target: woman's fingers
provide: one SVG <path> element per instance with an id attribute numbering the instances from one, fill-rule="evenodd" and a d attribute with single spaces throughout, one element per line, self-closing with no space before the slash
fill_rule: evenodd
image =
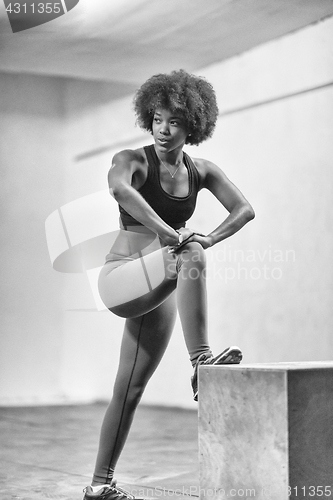
<path id="1" fill-rule="evenodd" d="M 201 233 L 195 232 L 189 236 L 185 239 L 183 240 L 181 244 L 174 246 L 170 246 L 168 249 L 168 253 L 177 253 L 180 249 L 181 251 L 182 247 L 190 242 L 195 241 L 201 244 L 201 246 L 205 249 L 209 247 L 210 245 L 208 241 L 206 240 L 206 236 Z"/>
<path id="2" fill-rule="evenodd" d="M 185 245 L 191 241 L 193 241 L 193 237 L 195 236 L 195 233 L 192 233 L 179 244 L 175 246 L 170 246 L 168 249 L 168 253 L 175 253 L 178 251 Z"/>

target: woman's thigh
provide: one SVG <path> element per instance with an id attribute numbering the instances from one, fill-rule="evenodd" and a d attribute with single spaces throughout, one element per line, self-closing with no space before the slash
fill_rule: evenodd
<path id="1" fill-rule="evenodd" d="M 102 269 L 99 278 L 99 290 L 101 298 L 108 309 L 117 315 L 128 318 L 141 316 L 151 311 L 164 302 L 169 295 L 174 291 L 177 285 L 177 255 L 167 252 L 167 248 L 163 248 L 118 266 L 115 262 L 106 263 Z"/>

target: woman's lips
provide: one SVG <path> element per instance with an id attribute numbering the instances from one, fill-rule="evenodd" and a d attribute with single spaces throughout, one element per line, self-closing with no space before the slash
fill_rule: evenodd
<path id="1" fill-rule="evenodd" d="M 163 145 L 168 143 L 169 141 L 167 139 L 161 138 L 159 138 L 157 139 L 160 144 L 164 144 Z"/>

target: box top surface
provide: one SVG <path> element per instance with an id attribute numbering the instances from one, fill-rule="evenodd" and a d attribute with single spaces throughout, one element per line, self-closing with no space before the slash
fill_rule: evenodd
<path id="1" fill-rule="evenodd" d="M 333 361 L 298 361 L 296 362 L 292 362 L 258 363 L 247 364 L 243 363 L 235 365 L 228 364 L 222 365 L 201 365 L 200 368 L 215 369 L 252 370 L 262 370 L 283 371 L 294 370 L 333 369 Z"/>

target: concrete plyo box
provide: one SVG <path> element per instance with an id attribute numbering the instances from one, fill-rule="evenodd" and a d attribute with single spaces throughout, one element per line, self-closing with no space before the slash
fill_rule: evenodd
<path id="1" fill-rule="evenodd" d="M 221 500 L 228 498 L 247 500 L 251 498 L 273 500 L 301 499 L 305 500 L 333 498 L 333 362 L 296 362 L 292 363 L 272 363 L 268 364 L 203 366 L 199 367 L 199 449 L 200 471 L 200 500 L 212 499 Z"/>

